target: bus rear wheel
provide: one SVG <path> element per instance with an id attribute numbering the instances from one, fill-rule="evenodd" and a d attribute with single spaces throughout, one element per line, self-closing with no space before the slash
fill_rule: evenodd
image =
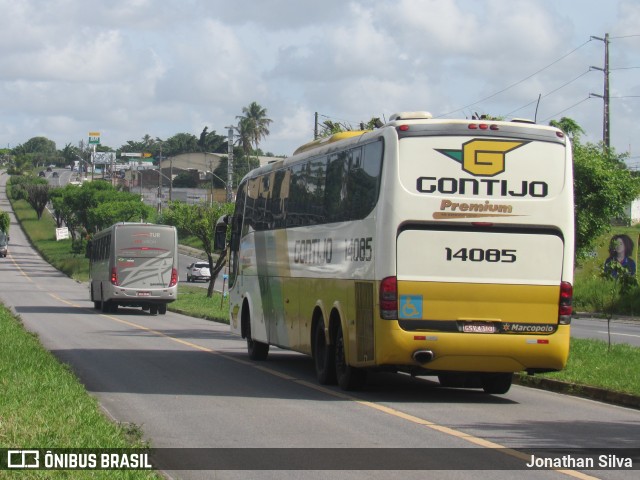
<path id="1" fill-rule="evenodd" d="M 484 374 L 482 377 L 482 387 L 485 393 L 492 394 L 504 394 L 508 392 L 511 386 L 513 377 L 513 373 L 494 373 L 492 374 Z"/>
<path id="2" fill-rule="evenodd" d="M 261 361 L 266 360 L 269 350 L 269 344 L 267 344 L 253 340 L 251 336 L 251 332 L 250 319 L 248 315 L 243 319 L 246 323 L 246 333 L 247 347 L 248 355 L 251 360 L 257 361 Z"/>
<path id="3" fill-rule="evenodd" d="M 158 305 L 158 313 L 162 315 L 165 315 L 167 311 L 167 305 L 165 304 L 162 304 Z"/>
<path id="4" fill-rule="evenodd" d="M 315 367 L 318 382 L 323 385 L 332 384 L 336 384 L 335 354 L 334 345 L 327 345 L 324 324 L 323 320 L 319 320 L 316 324 L 313 340 L 313 351 Z"/>
<path id="5" fill-rule="evenodd" d="M 335 366 L 337 381 L 341 389 L 346 390 L 357 390 L 363 387 L 366 382 L 366 371 L 349 365 L 348 364 L 346 357 L 343 332 L 341 326 L 338 326 L 335 341 Z"/>

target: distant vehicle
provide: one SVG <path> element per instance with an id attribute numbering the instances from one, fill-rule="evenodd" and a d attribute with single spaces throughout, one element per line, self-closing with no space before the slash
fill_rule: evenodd
<path id="1" fill-rule="evenodd" d="M 5 257 L 6 257 L 8 252 L 8 248 L 9 236 L 5 233 L 0 231 L 0 256 Z"/>
<path id="2" fill-rule="evenodd" d="M 44 171 L 40 171 L 38 175 L 40 176 L 38 177 L 46 177 L 46 173 Z"/>
<path id="3" fill-rule="evenodd" d="M 47 172 L 52 172 L 52 167 L 50 166 L 49 165 L 46 169 Z"/>
<path id="4" fill-rule="evenodd" d="M 52 177 L 56 178 L 59 177 L 59 176 L 58 172 L 53 172 Z"/>
<path id="5" fill-rule="evenodd" d="M 173 226 L 140 223 L 118 223 L 97 233 L 87 246 L 87 256 L 90 262 L 90 296 L 95 308 L 107 313 L 117 313 L 118 306 L 141 307 L 153 314 L 166 314 L 167 304 L 177 299 L 178 270 L 177 231 Z"/>
<path id="6" fill-rule="evenodd" d="M 187 282 L 194 282 L 198 280 L 209 281 L 211 277 L 209 266 L 209 264 L 205 262 L 195 262 L 190 264 L 187 268 Z"/>

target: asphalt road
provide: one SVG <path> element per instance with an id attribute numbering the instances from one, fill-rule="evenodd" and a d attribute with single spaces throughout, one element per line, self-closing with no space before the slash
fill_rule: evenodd
<path id="1" fill-rule="evenodd" d="M 26 328 L 37 333 L 43 345 L 71 367 L 112 419 L 137 424 L 154 447 L 223 448 L 240 449 L 243 470 L 171 470 L 166 473 L 173 478 L 364 479 L 512 479 L 515 473 L 519 478 L 546 479 L 585 478 L 626 479 L 636 476 L 629 470 L 578 471 L 571 468 L 540 472 L 523 468 L 530 458 L 508 449 L 592 448 L 590 456 L 604 454 L 608 448 L 637 448 L 640 444 L 640 415 L 638 411 L 515 385 L 506 396 L 487 395 L 479 391 L 440 388 L 436 382 L 400 375 L 374 374 L 364 391 L 347 395 L 336 387 L 317 386 L 311 358 L 273 348 L 266 362 L 250 362 L 243 342 L 229 334 L 227 326 L 168 312 L 166 316 L 152 316 L 137 309 L 122 309 L 116 314 L 104 314 L 92 309 L 86 285 L 70 280 L 44 262 L 30 246 L 12 216 L 10 255 L 0 261 L 0 301 L 19 314 Z M 398 448 L 396 456 L 408 455 L 406 467 L 414 465 L 409 448 L 429 448 L 420 453 L 439 462 L 438 472 L 399 469 L 368 471 L 354 463 L 362 457 L 369 462 L 381 460 L 383 447 Z M 282 461 L 289 467 L 303 470 L 261 470 L 264 448 L 290 448 Z M 338 458 L 325 450 L 305 450 L 321 448 L 347 449 L 347 458 Z M 325 468 L 354 468 L 346 471 L 308 470 L 316 467 L 319 460 Z M 9 210 L 0 181 L 0 209 Z"/>

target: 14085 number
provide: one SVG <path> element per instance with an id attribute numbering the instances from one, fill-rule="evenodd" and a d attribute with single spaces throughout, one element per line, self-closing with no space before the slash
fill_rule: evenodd
<path id="1" fill-rule="evenodd" d="M 454 260 L 477 262 L 488 262 L 495 263 L 499 262 L 506 263 L 514 263 L 516 260 L 516 250 L 512 249 L 500 249 L 462 248 L 455 252 L 450 248 L 446 247 L 446 260 L 449 261 L 456 261 Z"/>

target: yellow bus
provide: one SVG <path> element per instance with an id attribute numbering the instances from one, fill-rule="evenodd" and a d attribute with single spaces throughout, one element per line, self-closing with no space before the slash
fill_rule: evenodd
<path id="1" fill-rule="evenodd" d="M 313 355 L 318 382 L 325 384 L 336 382 L 345 390 L 361 387 L 368 371 L 392 371 L 437 377 L 444 387 L 483 388 L 486 393 L 507 393 L 514 372 L 538 373 L 561 370 L 567 363 L 572 302 L 574 239 L 572 160 L 570 142 L 560 130 L 523 121 L 500 121 L 434 119 L 426 112 L 407 112 L 393 115 L 388 123 L 374 131 L 348 132 L 307 144 L 291 157 L 254 170 L 245 176 L 238 188 L 234 215 L 223 219 L 216 228 L 216 248 L 224 248 L 225 229 L 230 225 L 229 260 L 230 329 L 247 340 L 249 356 L 255 360 L 266 360 L 270 345 Z"/>

